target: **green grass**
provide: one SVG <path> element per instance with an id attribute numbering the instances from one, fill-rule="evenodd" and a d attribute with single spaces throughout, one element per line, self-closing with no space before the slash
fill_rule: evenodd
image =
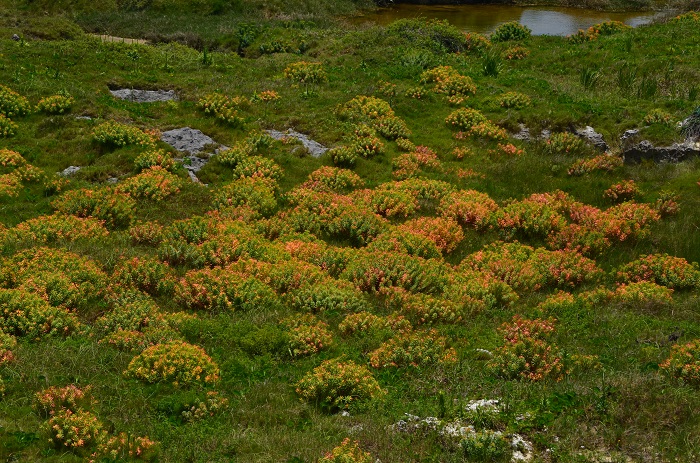
<path id="1" fill-rule="evenodd" d="M 412 131 L 412 142 L 435 149 L 444 169 L 424 176 L 487 193 L 500 204 L 536 193 L 561 189 L 583 203 L 607 209 L 603 191 L 621 180 L 633 179 L 644 192 L 638 201 L 652 203 L 662 190 L 678 194 L 681 212 L 654 225 L 648 238 L 621 243 L 595 260 L 607 272 L 644 254 L 663 252 L 700 262 L 700 160 L 675 164 L 627 165 L 617 171 L 570 178 L 566 173 L 573 157 L 547 155 L 543 141 L 522 144 L 527 153 L 515 159 L 488 155 L 495 142 L 456 141 L 443 120 L 454 108 L 428 89 L 421 100 L 405 97 L 406 89 L 418 86 L 422 70 L 445 64 L 474 79 L 478 91 L 465 102 L 498 124 L 513 130 L 522 122 L 535 133 L 544 128 L 560 131 L 589 124 L 604 135 L 615 151 L 624 130 L 643 126 L 643 119 L 653 108 L 663 108 L 678 122 L 700 105 L 690 86 L 700 78 L 700 29 L 697 23 L 664 23 L 636 29 L 579 45 L 554 37 L 532 37 L 524 44 L 532 53 L 523 61 L 506 61 L 498 74 L 484 75 L 479 53 L 448 53 L 432 40 L 416 41 L 380 27 L 356 29 L 335 21 L 335 15 L 350 13 L 359 5 L 351 2 L 325 7 L 310 2 L 293 17 L 285 19 L 282 3 L 234 5 L 230 12 L 205 16 L 165 15 L 149 11 L 127 13 L 75 11 L 59 19 L 13 9 L 0 16 L 0 81 L 35 103 L 42 97 L 66 91 L 77 100 L 70 114 L 51 116 L 36 114 L 17 119 L 19 134 L 0 140 L 0 147 L 19 151 L 27 161 L 52 175 L 70 165 L 84 166 L 66 189 L 97 188 L 110 177 L 132 177 L 138 148 L 105 148 L 92 140 L 92 129 L 103 120 L 119 120 L 147 129 L 197 128 L 229 147 L 253 130 L 293 128 L 328 146 L 340 145 L 351 128 L 336 117 L 335 108 L 358 95 L 378 95 L 379 81 L 390 81 L 399 87 L 391 105 Z M 408 413 L 454 420 L 464 417 L 463 406 L 471 399 L 500 398 L 506 409 L 493 426 L 508 433 L 518 432 L 534 443 L 540 461 L 587 461 L 581 448 L 635 461 L 695 461 L 700 451 L 697 387 L 670 379 L 658 371 L 674 343 L 700 338 L 697 290 L 675 292 L 673 304 L 634 305 L 605 302 L 586 310 L 544 314 L 537 306 L 551 291 L 524 293 L 516 305 L 479 312 L 460 324 L 435 325 L 458 351 L 459 363 L 444 367 L 372 371 L 388 395 L 383 402 L 351 409 L 349 417 L 325 413 L 317 406 L 300 402 L 293 385 L 323 360 L 344 356 L 363 365 L 382 337 L 343 338 L 336 328 L 346 313 L 330 312 L 318 316 L 329 324 L 336 343 L 328 349 L 307 358 L 292 358 L 286 350 L 250 351 L 260 327 L 278 329 L 279 321 L 295 313 L 283 297 L 280 308 L 205 314 L 181 326 L 182 338 L 205 349 L 221 366 L 221 381 L 216 388 L 230 403 L 223 413 L 189 424 L 167 411 L 191 391 L 161 384 L 147 385 L 121 375 L 134 355 L 100 344 L 88 333 L 37 341 L 20 339 L 14 362 L 0 367 L 6 390 L 0 405 L 0 458 L 10 461 L 82 462 L 80 455 L 50 447 L 40 427 L 43 420 L 32 408 L 35 393 L 50 386 L 91 385 L 97 402 L 93 409 L 108 431 L 146 435 L 160 442 L 159 462 L 314 462 L 349 436 L 380 461 L 463 462 L 465 457 L 435 432 L 396 433 L 387 428 Z M 602 368 L 594 371 L 574 371 L 559 382 L 504 381 L 489 374 L 475 349 L 493 350 L 503 343 L 495 328 L 515 315 L 558 318 L 555 342 L 569 354 L 598 354 Z M 232 170 L 213 160 L 198 174 L 204 185 L 186 184 L 179 193 L 163 202 L 139 200 L 135 219 L 166 224 L 210 212 L 215 191 L 234 179 Z M 116 230 L 103 240 L 61 241 L 51 244 L 94 259 L 107 273 L 126 258 L 158 255 L 154 247 L 132 244 L 125 230 Z M 232 128 L 197 110 L 198 99 L 213 92 L 249 97 L 264 90 L 275 90 L 282 98 L 268 106 L 254 105 L 244 112 L 245 128 Z M 0 222 L 7 228 L 52 211 L 51 200 L 38 184 L 26 184 L 17 197 L 0 199 Z M 285 169 L 279 192 L 285 195 L 330 159 L 295 155 L 292 146 L 276 143 L 264 154 Z M 391 161 L 400 154 L 394 142 L 385 141 L 386 153 L 370 160 L 360 159 L 354 169 L 371 189 L 392 179 Z M 299 60 L 322 62 L 330 78 L 307 92 L 284 78 L 284 67 Z M 107 89 L 119 87 L 175 89 L 181 100 L 171 103 L 137 104 L 112 99 Z M 158 34 L 170 41 L 191 33 L 194 48 L 173 42 L 150 45 L 105 44 L 84 35 L 76 24 L 88 31 L 146 38 Z M 452 265 L 499 238 L 498 232 L 469 230 L 462 244 L 444 260 Z M 499 107 L 499 96 L 511 90 L 530 96 L 532 105 L 519 111 Z M 261 54 L 260 46 L 276 41 L 310 45 L 300 53 Z M 680 137 L 673 128 L 650 127 L 641 134 L 658 143 L 671 143 Z M 252 40 L 241 49 L 241 22 L 255 22 L 270 13 L 275 20 L 260 23 Z M 103 300 L 78 313 L 87 326 L 110 307 Z M 376 314 L 390 314 L 382 297 L 368 293 L 363 296 Z M 168 295 L 153 298 L 164 313 L 184 310 Z M 619 69 L 635 67 L 638 77 L 626 87 L 620 85 Z M 595 86 L 582 83 L 582 69 L 600 69 Z M 458 162 L 451 153 L 455 146 L 468 146 L 474 154 Z M 484 177 L 458 178 L 455 169 L 473 169 Z M 11 256 L 27 243 L 9 243 L 2 258 Z M 655 93 L 640 84 L 644 76 L 658 84 Z M 8 40 L 18 24 L 25 41 Z M 179 278 L 192 268 L 180 264 L 173 270 Z M 201 49 L 206 43 L 212 63 L 203 62 Z M 543 245 L 542 238 L 518 237 L 533 245 Z M 610 273 L 600 285 L 615 288 Z"/>

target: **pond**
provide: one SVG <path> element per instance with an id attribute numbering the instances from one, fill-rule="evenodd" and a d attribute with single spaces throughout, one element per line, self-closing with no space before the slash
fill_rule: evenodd
<path id="1" fill-rule="evenodd" d="M 411 18 L 445 19 L 455 26 L 465 31 L 483 33 L 491 33 L 498 25 L 511 21 L 516 21 L 530 28 L 534 35 L 566 36 L 604 21 L 613 20 L 621 21 L 633 27 L 648 24 L 664 13 L 654 12 L 609 12 L 561 7 L 540 7 L 534 6 L 524 7 L 508 5 L 481 4 L 461 5 L 437 5 L 395 4 L 389 7 L 366 12 L 362 16 L 351 19 L 356 24 L 367 22 L 386 25 L 398 19 Z"/>

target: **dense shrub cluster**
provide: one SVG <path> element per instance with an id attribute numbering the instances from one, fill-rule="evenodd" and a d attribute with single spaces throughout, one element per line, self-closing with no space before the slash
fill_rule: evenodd
<path id="1" fill-rule="evenodd" d="M 149 383 L 162 382 L 170 382 L 176 385 L 187 386 L 193 384 L 215 384 L 219 378 L 219 369 L 216 363 L 206 354 L 202 348 L 180 341 L 171 341 L 147 348 L 143 352 L 132 359 L 124 373 L 128 377 L 132 377 Z"/>
<path id="2" fill-rule="evenodd" d="M 296 391 L 302 399 L 318 405 L 322 408 L 330 410 L 346 409 L 355 404 L 381 398 L 386 394 L 381 388 L 368 369 L 351 361 L 344 361 L 340 359 L 325 360 L 317 367 L 303 377 L 296 385 Z"/>

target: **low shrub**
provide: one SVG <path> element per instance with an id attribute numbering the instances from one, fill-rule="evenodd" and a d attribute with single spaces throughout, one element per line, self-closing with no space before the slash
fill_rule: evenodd
<path id="1" fill-rule="evenodd" d="M 277 207 L 277 201 L 276 197 L 277 185 L 273 179 L 265 177 L 257 177 L 253 176 L 238 179 L 218 189 L 215 194 L 214 203 L 214 207 L 218 209 L 229 207 L 233 207 L 246 206 L 257 212 L 263 216 L 269 216 Z"/>
<path id="2" fill-rule="evenodd" d="M 128 231 L 131 238 L 132 242 L 136 244 L 157 245 L 162 241 L 164 228 L 159 223 L 152 221 L 143 223 L 136 224 L 130 227 Z"/>
<path id="3" fill-rule="evenodd" d="M 616 275 L 618 281 L 625 282 L 640 282 L 647 281 L 675 289 L 692 289 L 700 286 L 700 269 L 696 262 L 690 263 L 685 258 L 674 257 L 667 254 L 653 254 L 642 256 L 636 260 L 622 266 L 617 270 Z"/>
<path id="4" fill-rule="evenodd" d="M 71 96 L 57 95 L 42 98 L 37 104 L 36 109 L 37 112 L 41 112 L 49 114 L 63 114 L 70 111 L 74 103 L 74 99 Z"/>
<path id="5" fill-rule="evenodd" d="M 324 82 L 328 80 L 327 75 L 322 63 L 318 62 L 314 62 L 300 61 L 302 62 L 291 63 L 284 71 L 284 76 L 289 79 L 302 84 L 316 84 Z"/>
<path id="6" fill-rule="evenodd" d="M 206 114 L 213 116 L 217 119 L 234 127 L 238 127 L 243 125 L 245 121 L 241 111 L 250 106 L 250 101 L 244 97 L 231 97 L 224 95 L 215 93 L 206 95 L 197 102 L 197 107 Z"/>
<path id="7" fill-rule="evenodd" d="M 371 251 L 375 251 L 401 253 L 413 256 L 421 257 L 426 259 L 435 258 L 440 258 L 442 254 L 433 240 L 421 234 L 414 233 L 397 228 L 392 227 L 387 231 L 377 236 L 377 238 L 368 245 L 367 249 Z"/>
<path id="8" fill-rule="evenodd" d="M 507 22 L 497 27 L 491 34 L 489 38 L 492 42 L 521 41 L 528 39 L 531 35 L 531 30 L 526 26 L 522 25 L 514 21 L 512 22 Z"/>
<path id="9" fill-rule="evenodd" d="M 58 409 L 45 423 L 43 428 L 49 436 L 49 440 L 58 448 L 76 451 L 83 449 L 90 449 L 104 439 L 106 433 L 103 429 L 103 425 L 93 413 L 81 410 L 73 411 L 69 409 Z"/>
<path id="10" fill-rule="evenodd" d="M 22 222 L 8 232 L 5 236 L 4 240 L 19 243 L 47 244 L 62 241 L 75 241 L 81 239 L 98 239 L 105 238 L 109 233 L 105 227 L 103 221 L 93 218 L 81 218 L 74 216 L 57 213 L 52 215 L 42 216 Z"/>
<path id="11" fill-rule="evenodd" d="M 669 358 L 658 366 L 672 377 L 696 386 L 700 384 L 700 340 L 696 339 L 684 344 L 679 344 L 672 346 Z"/>
<path id="12" fill-rule="evenodd" d="M 318 313 L 328 311 L 338 313 L 356 312 L 366 309 L 368 304 L 357 290 L 353 288 L 346 288 L 334 281 L 326 283 L 323 282 L 312 285 L 305 285 L 289 293 L 289 299 L 291 304 L 294 309 L 305 312 Z"/>
<path id="13" fill-rule="evenodd" d="M 143 131 L 137 127 L 113 121 L 107 121 L 94 128 L 93 135 L 93 139 L 98 142 L 106 145 L 110 145 L 116 147 L 122 147 L 130 145 L 138 145 L 144 148 L 154 148 L 155 137 L 152 135 Z"/>
<path id="14" fill-rule="evenodd" d="M 339 193 L 344 193 L 355 189 L 360 188 L 364 185 L 364 181 L 355 173 L 350 170 L 324 166 L 309 174 L 307 181 L 302 184 L 302 188 L 306 188 L 316 191 L 331 191 Z"/>
<path id="15" fill-rule="evenodd" d="M 94 402 L 91 395 L 91 387 L 80 388 L 73 384 L 63 387 L 53 386 L 36 393 L 35 398 L 36 399 L 35 408 L 41 416 L 48 417 L 63 409 L 67 409 L 76 412 L 82 409 L 87 409 L 91 407 Z"/>
<path id="16" fill-rule="evenodd" d="M 374 463 L 374 460 L 369 452 L 364 452 L 359 446 L 359 442 L 350 440 L 348 437 L 342 441 L 342 443 L 329 452 L 323 457 L 318 460 L 318 463 Z"/>
<path id="17" fill-rule="evenodd" d="M 461 440 L 460 445 L 465 457 L 470 461 L 476 461 L 503 462 L 508 461 L 512 456 L 511 443 L 500 431 L 483 430 L 474 432 L 469 434 Z"/>
<path id="18" fill-rule="evenodd" d="M 478 229 L 482 229 L 488 226 L 492 213 L 498 209 L 498 205 L 487 194 L 472 190 L 461 190 L 450 193 L 441 200 L 437 211 L 440 216 L 453 219 L 465 226 L 469 226 Z"/>
<path id="19" fill-rule="evenodd" d="M 63 308 L 54 307 L 35 293 L 20 289 L 0 289 L 0 330 L 5 333 L 16 336 L 26 337 L 32 340 L 37 340 L 45 336 L 65 336 L 70 334 L 78 328 L 79 324 L 77 317 Z"/>
<path id="20" fill-rule="evenodd" d="M 368 369 L 351 361 L 342 361 L 342 359 L 325 360 L 312 371 L 306 374 L 296 385 L 296 392 L 303 400 L 317 404 L 323 409 L 330 411 L 335 411 L 341 409 L 346 409 L 355 404 L 382 398 L 385 394 Z"/>
<path id="21" fill-rule="evenodd" d="M 113 278 L 116 283 L 127 288 L 133 288 L 151 294 L 168 294 L 172 292 L 174 285 L 174 273 L 168 264 L 159 261 L 151 258 L 144 258 L 134 257 L 134 258 L 122 261 L 115 266 Z"/>
<path id="22" fill-rule="evenodd" d="M 623 160 L 618 156 L 603 154 L 592 158 L 580 159 L 574 162 L 568 170 L 568 175 L 573 176 L 581 176 L 596 171 L 613 171 L 623 166 Z"/>
<path id="23" fill-rule="evenodd" d="M 530 50 L 524 47 L 520 46 L 514 46 L 504 50 L 501 55 L 503 59 L 510 60 L 521 60 L 527 58 L 530 54 Z"/>
<path id="24" fill-rule="evenodd" d="M 456 221 L 448 218 L 434 217 L 421 217 L 407 222 L 399 226 L 398 230 L 422 236 L 434 242 L 435 245 L 442 253 L 447 254 L 455 250 L 464 237 L 463 231 Z"/>
<path id="25" fill-rule="evenodd" d="M 361 290 L 367 292 L 375 292 L 384 287 L 399 287 L 415 292 L 436 293 L 442 291 L 447 282 L 446 273 L 447 269 L 443 264 L 434 259 L 425 259 L 392 252 L 374 252 L 370 254 L 360 253 L 348 263 L 346 268 L 341 277 L 348 280 L 354 284 Z"/>
<path id="26" fill-rule="evenodd" d="M 171 170 L 174 168 L 175 162 L 171 154 L 161 149 L 150 149 L 138 155 L 134 162 L 135 167 L 139 172 L 148 169 L 155 167 L 159 167 L 167 170 Z"/>
<path id="27" fill-rule="evenodd" d="M 180 341 L 172 341 L 152 346 L 146 349 L 140 354 L 133 358 L 124 372 L 125 376 L 135 378 L 149 383 L 168 382 L 176 386 L 198 384 L 204 385 L 217 383 L 219 376 L 219 369 L 216 363 L 206 354 L 202 348 Z"/>
<path id="28" fill-rule="evenodd" d="M 453 128 L 464 131 L 472 129 L 476 124 L 488 122 L 488 119 L 478 110 L 470 108 L 461 108 L 452 112 L 445 120 L 446 123 Z"/>
<path id="29" fill-rule="evenodd" d="M 104 221 L 106 226 L 110 228 L 127 228 L 135 216 L 136 203 L 129 195 L 107 188 L 93 190 L 87 189 L 72 190 L 64 193 L 51 203 L 54 208 L 63 213 L 83 217 L 93 217 Z"/>
<path id="30" fill-rule="evenodd" d="M 144 170 L 136 176 L 127 179 L 122 182 L 115 188 L 115 192 L 126 194 L 136 199 L 148 199 L 154 201 L 161 201 L 170 196 L 178 193 L 183 185 L 182 179 L 159 166 L 155 166 Z"/>
<path id="31" fill-rule="evenodd" d="M 233 171 L 233 175 L 237 178 L 252 177 L 259 178 L 264 177 L 277 181 L 283 176 L 283 170 L 276 162 L 271 159 L 259 156 L 250 156 L 237 164 Z"/>
<path id="32" fill-rule="evenodd" d="M 670 304 L 672 300 L 673 289 L 650 282 L 644 281 L 624 284 L 620 284 L 612 296 L 613 301 L 619 302 L 626 305 L 641 306 L 648 306 Z"/>
<path id="33" fill-rule="evenodd" d="M 533 381 L 548 379 L 561 380 L 566 372 L 564 366 L 563 355 L 556 345 L 549 341 L 554 330 L 554 320 L 544 320 L 538 319 L 532 320 L 524 319 L 516 314 L 511 322 L 504 323 L 499 330 L 503 336 L 505 344 L 494 351 L 494 357 L 487 363 L 487 369 L 496 375 L 505 379 L 517 379 Z"/>
<path id="34" fill-rule="evenodd" d="M 15 337 L 0 330 L 0 366 L 6 365 L 14 360 L 15 358 L 13 351 L 17 346 L 17 342 Z M 2 396 L 1 392 L 0 396 Z"/>
<path id="35" fill-rule="evenodd" d="M 590 149 L 586 143 L 579 137 L 574 134 L 567 132 L 563 132 L 559 133 L 553 133 L 547 140 L 545 146 L 545 150 L 548 154 L 555 155 L 581 156 L 589 152 Z"/>
<path id="36" fill-rule="evenodd" d="M 657 108 L 655 108 L 645 115 L 643 120 L 644 124 L 651 125 L 655 124 L 664 125 L 672 125 L 672 116 L 664 110 Z"/>
<path id="37" fill-rule="evenodd" d="M 611 186 L 611 187 L 604 191 L 603 197 L 615 203 L 632 200 L 637 196 L 641 195 L 641 191 L 637 184 L 632 180 L 626 180 Z"/>
<path id="38" fill-rule="evenodd" d="M 390 332 L 411 331 L 412 325 L 407 319 L 400 315 L 393 314 L 387 317 L 378 316 L 364 311 L 348 315 L 339 325 L 338 328 L 343 335 L 347 336 L 357 334 L 366 334 L 384 330 Z"/>
<path id="39" fill-rule="evenodd" d="M 428 332 L 410 332 L 400 333 L 396 335 L 370 354 L 370 365 L 375 368 L 386 368 L 391 367 L 395 368 L 410 367 L 416 368 L 431 367 L 453 363 L 457 361 L 457 355 L 455 349 L 446 347 L 446 338 L 439 336 L 435 329 Z"/>
<path id="40" fill-rule="evenodd" d="M 391 34 L 397 34 L 412 42 L 424 45 L 441 52 L 447 51 L 452 53 L 466 51 L 468 46 L 467 38 L 463 32 L 456 27 L 450 24 L 447 20 L 425 19 L 420 18 L 418 19 L 400 19 L 390 24 L 386 30 Z"/>
<path id="41" fill-rule="evenodd" d="M 117 435 L 106 437 L 99 442 L 94 453 L 90 455 L 90 463 L 108 461 L 112 462 L 137 460 L 146 461 L 153 461 L 156 457 L 158 449 L 158 444 L 147 437 L 134 437 L 122 432 Z"/>
<path id="42" fill-rule="evenodd" d="M 8 118 L 1 114 L 0 115 L 0 138 L 8 138 L 12 137 L 16 135 L 18 130 L 18 125 Z"/>
<path id="43" fill-rule="evenodd" d="M 499 103 L 501 107 L 511 109 L 521 109 L 527 107 L 531 105 L 531 99 L 526 95 L 521 93 L 515 92 L 507 92 L 499 97 Z"/>
<path id="44" fill-rule="evenodd" d="M 0 114 L 8 118 L 12 118 L 22 116 L 29 114 L 31 110 L 31 106 L 26 98 L 25 98 L 16 92 L 5 86 L 0 85 Z"/>
<path id="45" fill-rule="evenodd" d="M 333 343 L 332 335 L 328 328 L 327 324 L 310 314 L 299 316 L 294 316 L 287 319 L 283 320 L 282 324 L 288 328 L 289 346 L 289 350 L 293 357 L 312 355 L 326 348 L 330 347 Z"/>

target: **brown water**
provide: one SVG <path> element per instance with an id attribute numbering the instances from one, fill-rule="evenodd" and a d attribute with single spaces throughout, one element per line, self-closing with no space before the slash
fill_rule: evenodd
<path id="1" fill-rule="evenodd" d="M 647 12 L 622 12 L 616 13 L 561 7 L 524 7 L 505 5 L 436 5 L 395 4 L 389 7 L 367 12 L 351 21 L 359 24 L 366 22 L 386 25 L 398 19 L 411 18 L 445 19 L 455 26 L 465 31 L 484 33 L 491 33 L 498 25 L 511 21 L 516 21 L 530 28 L 534 35 L 566 36 L 604 21 L 613 20 L 621 21 L 633 27 L 648 24 L 661 13 Z"/>

